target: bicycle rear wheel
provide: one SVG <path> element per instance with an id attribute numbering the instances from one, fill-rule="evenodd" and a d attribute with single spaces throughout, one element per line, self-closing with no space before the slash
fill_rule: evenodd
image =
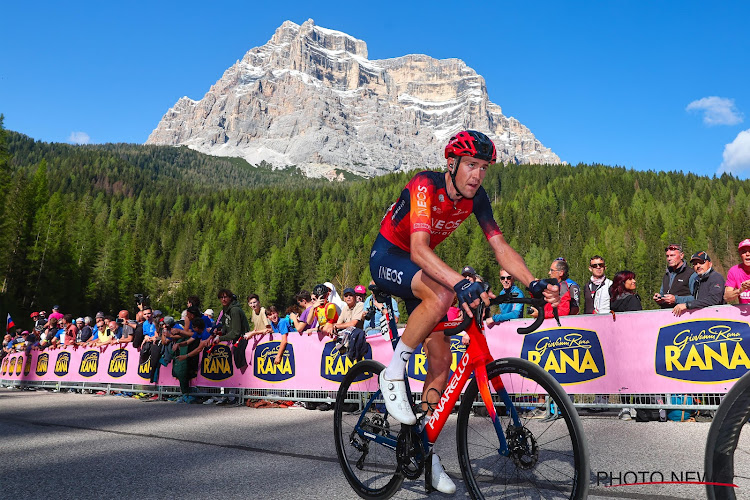
<path id="1" fill-rule="evenodd" d="M 587 447 L 580 419 L 568 396 L 554 378 L 535 364 L 518 358 L 506 358 L 491 362 L 486 366 L 489 378 L 500 377 L 521 421 L 521 427 L 514 426 L 510 411 L 491 387 L 495 407 L 510 453 L 504 456 L 500 451 L 501 446 L 491 418 L 485 410 L 472 417 L 473 402 L 478 402 L 484 408 L 476 380 L 472 380 L 461 400 L 457 428 L 458 455 L 463 477 L 472 498 L 497 498 L 582 499 L 588 494 L 589 472 Z M 534 409 L 539 403 L 542 395 L 559 416 L 554 420 L 542 420 Z"/>
<path id="2" fill-rule="evenodd" d="M 340 465 L 348 482 L 360 497 L 369 499 L 390 497 L 397 492 L 405 478 L 397 471 L 398 467 L 395 446 L 401 424 L 387 414 L 379 389 L 378 377 L 384 367 L 379 361 L 361 361 L 351 367 L 341 384 L 338 392 L 334 414 L 334 430 L 336 449 Z M 354 404 L 358 406 L 359 411 L 344 411 Z"/>
<path id="3" fill-rule="evenodd" d="M 740 378 L 725 396 L 711 424 L 707 438 L 705 454 L 705 482 L 721 484 L 707 484 L 707 495 L 709 500 L 735 500 L 737 491 L 746 498 L 750 491 L 750 436 L 741 434 L 750 418 L 750 372 Z"/>

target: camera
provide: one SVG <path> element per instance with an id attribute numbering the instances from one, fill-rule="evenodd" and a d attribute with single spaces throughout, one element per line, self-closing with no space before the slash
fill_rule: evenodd
<path id="1" fill-rule="evenodd" d="M 118 325 L 122 326 L 124 323 L 124 319 L 119 317 L 115 320 Z"/>
<path id="2" fill-rule="evenodd" d="M 135 301 L 137 306 L 142 305 L 146 306 L 150 305 L 149 300 L 149 296 L 140 293 L 138 294 L 134 294 Z"/>

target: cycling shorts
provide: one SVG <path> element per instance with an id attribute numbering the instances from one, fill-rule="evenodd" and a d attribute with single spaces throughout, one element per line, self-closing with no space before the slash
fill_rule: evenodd
<path id="1" fill-rule="evenodd" d="M 373 245 L 370 260 L 370 269 L 374 282 L 380 289 L 389 294 L 403 299 L 410 315 L 414 309 L 422 301 L 415 297 L 410 286 L 414 277 L 422 269 L 411 260 L 410 254 L 387 240 L 383 235 L 379 233 Z"/>

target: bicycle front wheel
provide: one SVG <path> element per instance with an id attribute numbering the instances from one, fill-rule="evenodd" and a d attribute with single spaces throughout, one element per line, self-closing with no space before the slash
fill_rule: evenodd
<path id="1" fill-rule="evenodd" d="M 498 416 L 507 446 L 502 445 L 490 416 L 478 391 L 477 381 L 473 380 L 462 397 L 457 426 L 458 455 L 463 477 L 472 498 L 586 499 L 589 483 L 589 472 L 587 447 L 580 419 L 569 397 L 555 379 L 536 364 L 517 358 L 504 358 L 486 365 L 489 380 L 500 377 L 508 396 L 507 400 L 514 408 L 519 417 L 520 426 L 513 421 L 511 408 L 504 402 L 503 395 L 495 393 L 495 389 L 491 387 L 495 410 Z M 479 411 L 473 412 L 474 402 Z"/>
<path id="2" fill-rule="evenodd" d="M 384 367 L 380 362 L 367 360 L 357 363 L 351 367 L 341 384 L 337 396 L 334 414 L 334 432 L 337 455 L 343 472 L 350 485 L 360 497 L 370 499 L 391 497 L 397 492 L 405 478 L 399 473 L 395 446 L 401 425 L 387 413 L 379 388 L 378 377 Z"/>
<path id="3" fill-rule="evenodd" d="M 705 454 L 705 481 L 712 484 L 707 484 L 707 495 L 709 500 L 735 500 L 737 491 L 746 498 L 750 489 L 750 439 L 747 434 L 742 438 L 742 432 L 750 417 L 750 372 L 740 378 L 725 396 L 711 424 L 707 438 Z"/>

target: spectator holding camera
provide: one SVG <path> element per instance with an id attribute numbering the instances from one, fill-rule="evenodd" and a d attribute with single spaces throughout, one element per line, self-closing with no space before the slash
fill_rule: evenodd
<path id="1" fill-rule="evenodd" d="M 681 245 L 671 244 L 665 248 L 665 253 L 667 266 L 659 292 L 653 295 L 653 299 L 662 308 L 673 308 L 678 302 L 678 297 L 683 297 L 683 299 L 690 299 L 692 294 L 689 285 L 690 280 L 694 272 L 687 264 L 684 259 L 684 253 Z"/>
<path id="2" fill-rule="evenodd" d="M 739 243 L 738 248 L 740 263 L 730 268 L 727 277 L 725 285 L 724 296 L 725 303 L 738 301 L 741 305 L 750 303 L 750 239 L 745 239 Z"/>
<path id="3" fill-rule="evenodd" d="M 316 298 L 313 303 L 314 305 L 313 313 L 308 318 L 307 322 L 311 327 L 313 319 L 317 320 L 318 330 L 329 336 L 333 336 L 333 327 L 337 322 L 339 315 L 335 304 L 327 300 L 332 290 L 324 284 L 319 284 L 314 287 L 313 292 Z"/>

